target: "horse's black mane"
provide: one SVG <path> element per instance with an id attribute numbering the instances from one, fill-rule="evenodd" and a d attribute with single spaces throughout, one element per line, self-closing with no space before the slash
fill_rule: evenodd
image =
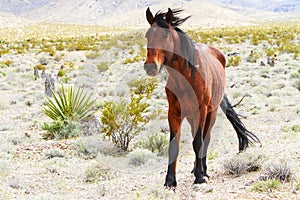
<path id="1" fill-rule="evenodd" d="M 190 69 L 192 73 L 192 76 L 194 76 L 195 68 L 195 42 L 186 34 L 179 28 L 177 27 L 180 25 L 190 18 L 192 16 L 190 16 L 183 18 L 178 17 L 178 13 L 179 14 L 184 10 L 180 9 L 174 9 L 173 11 L 172 9 L 173 15 L 173 19 L 170 24 L 174 27 L 179 36 L 181 44 L 181 54 L 180 56 L 184 58 L 189 66 Z M 156 22 L 158 26 L 168 29 L 169 28 L 168 24 L 166 20 L 166 12 L 162 12 L 160 11 L 155 14 L 155 22 Z"/>

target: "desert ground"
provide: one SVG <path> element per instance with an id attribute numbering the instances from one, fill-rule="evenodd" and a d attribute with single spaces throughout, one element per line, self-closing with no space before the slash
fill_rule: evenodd
<path id="1" fill-rule="evenodd" d="M 121 98 L 128 98 L 127 82 L 143 77 L 147 77 L 143 68 L 144 58 L 125 63 L 126 58 L 133 58 L 139 51 L 139 44 L 131 41 L 139 38 L 145 49 L 146 42 L 144 35 L 146 28 L 105 28 L 98 26 L 32 22 L 22 21 L 22 26 L 4 27 L 0 28 L 0 43 L 4 50 L 6 42 L 18 46 L 31 37 L 38 39 L 47 38 L 46 42 L 69 38 L 109 35 L 108 39 L 95 44 L 96 48 L 87 50 L 58 50 L 54 52 L 42 51 L 37 47 L 30 47 L 26 50 L 19 52 L 15 48 L 7 53 L 1 54 L 0 85 L 0 199 L 202 199 L 300 199 L 300 105 L 300 73 L 300 56 L 296 57 L 293 53 L 279 52 L 273 66 L 268 65 L 264 42 L 254 45 L 248 40 L 239 43 L 211 42 L 214 46 L 221 49 L 226 54 L 238 51 L 241 61 L 238 65 L 226 67 L 227 81 L 226 92 L 232 104 L 237 103 L 244 95 L 248 94 L 240 104 L 235 107 L 246 127 L 258 136 L 262 143 L 251 147 L 245 152 L 238 154 L 238 142 L 236 134 L 224 115 L 220 110 L 213 132 L 208 154 L 208 172 L 210 178 L 207 184 L 193 186 L 194 177 L 191 173 L 194 161 L 194 155 L 192 147 L 192 138 L 188 124 L 183 122 L 181 144 L 177 170 L 177 186 L 176 190 L 164 188 L 164 184 L 167 166 L 167 157 L 147 152 L 142 156 L 146 157 L 146 162 L 138 166 L 132 165 L 130 153 L 137 149 L 135 144 L 146 138 L 149 134 L 169 129 L 166 116 L 149 122 L 141 134 L 133 140 L 128 152 L 121 152 L 109 139 L 104 140 L 100 119 L 102 106 L 105 101 L 117 101 Z M 66 65 L 67 81 L 57 78 L 55 83 L 57 90 L 61 85 L 82 87 L 87 91 L 92 92 L 97 101 L 97 108 L 93 119 L 87 122 L 78 137 L 64 140 L 46 140 L 41 137 L 46 133 L 42 125 L 51 121 L 41 110 L 47 99 L 45 93 L 45 78 L 35 80 L 33 72 L 36 65 L 42 61 L 47 63 L 46 73 L 57 74 L 61 65 Z M 266 168 L 269 164 L 284 166 L 290 170 L 289 179 L 276 186 L 260 190 L 257 186 L 262 180 Z M 224 163 L 234 161 L 236 157 L 259 158 L 259 169 L 239 174 L 230 174 Z M 163 113 L 167 112 L 167 102 L 164 90 L 167 73 L 163 71 L 158 77 L 158 86 L 149 102 L 151 109 L 161 109 Z M 248 62 L 247 58 L 252 50 L 260 54 L 255 62 Z M 117 42 L 105 48 L 102 43 L 115 39 Z M 198 24 L 188 29 L 188 33 L 199 31 Z M 99 64 L 106 65 L 110 67 L 105 71 L 99 71 Z M 253 25 L 252 18 L 249 23 L 235 24 L 242 27 Z M 300 36 L 296 34 L 295 42 L 299 44 Z M 286 26 L 284 22 L 277 26 Z M 261 61 L 266 65 L 261 67 Z"/>

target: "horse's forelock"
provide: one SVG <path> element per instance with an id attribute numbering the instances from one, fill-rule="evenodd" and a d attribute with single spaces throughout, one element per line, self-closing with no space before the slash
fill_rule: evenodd
<path id="1" fill-rule="evenodd" d="M 194 76 L 195 68 L 195 42 L 185 34 L 182 30 L 177 27 L 178 26 L 185 22 L 187 19 L 191 17 L 192 16 L 189 16 L 185 18 L 179 18 L 177 15 L 181 13 L 184 10 L 180 9 L 175 9 L 172 11 L 174 16 L 172 21 L 170 25 L 174 27 L 174 30 L 178 33 L 181 45 L 181 54 L 180 56 L 184 58 L 186 61 L 192 73 L 192 76 Z M 158 12 L 157 12 L 155 16 L 155 20 L 158 26 L 169 29 L 169 26 L 165 18 L 166 17 L 166 13 L 160 11 Z"/>

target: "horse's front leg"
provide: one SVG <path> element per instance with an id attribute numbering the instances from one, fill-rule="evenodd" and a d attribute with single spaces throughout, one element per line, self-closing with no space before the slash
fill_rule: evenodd
<path id="1" fill-rule="evenodd" d="M 167 187 L 175 187 L 177 186 L 176 175 L 176 168 L 177 160 L 179 152 L 180 132 L 181 123 L 182 121 L 182 117 L 176 113 L 172 112 L 169 110 L 168 118 L 170 129 L 170 140 L 168 152 L 169 158 L 168 168 L 165 183 L 164 185 Z"/>

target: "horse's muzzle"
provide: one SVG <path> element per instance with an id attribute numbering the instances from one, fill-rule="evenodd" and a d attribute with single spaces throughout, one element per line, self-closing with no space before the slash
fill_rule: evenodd
<path id="1" fill-rule="evenodd" d="M 159 69 L 160 67 L 155 63 L 145 63 L 144 66 L 144 68 L 146 72 L 149 76 L 155 76 L 159 73 Z"/>

